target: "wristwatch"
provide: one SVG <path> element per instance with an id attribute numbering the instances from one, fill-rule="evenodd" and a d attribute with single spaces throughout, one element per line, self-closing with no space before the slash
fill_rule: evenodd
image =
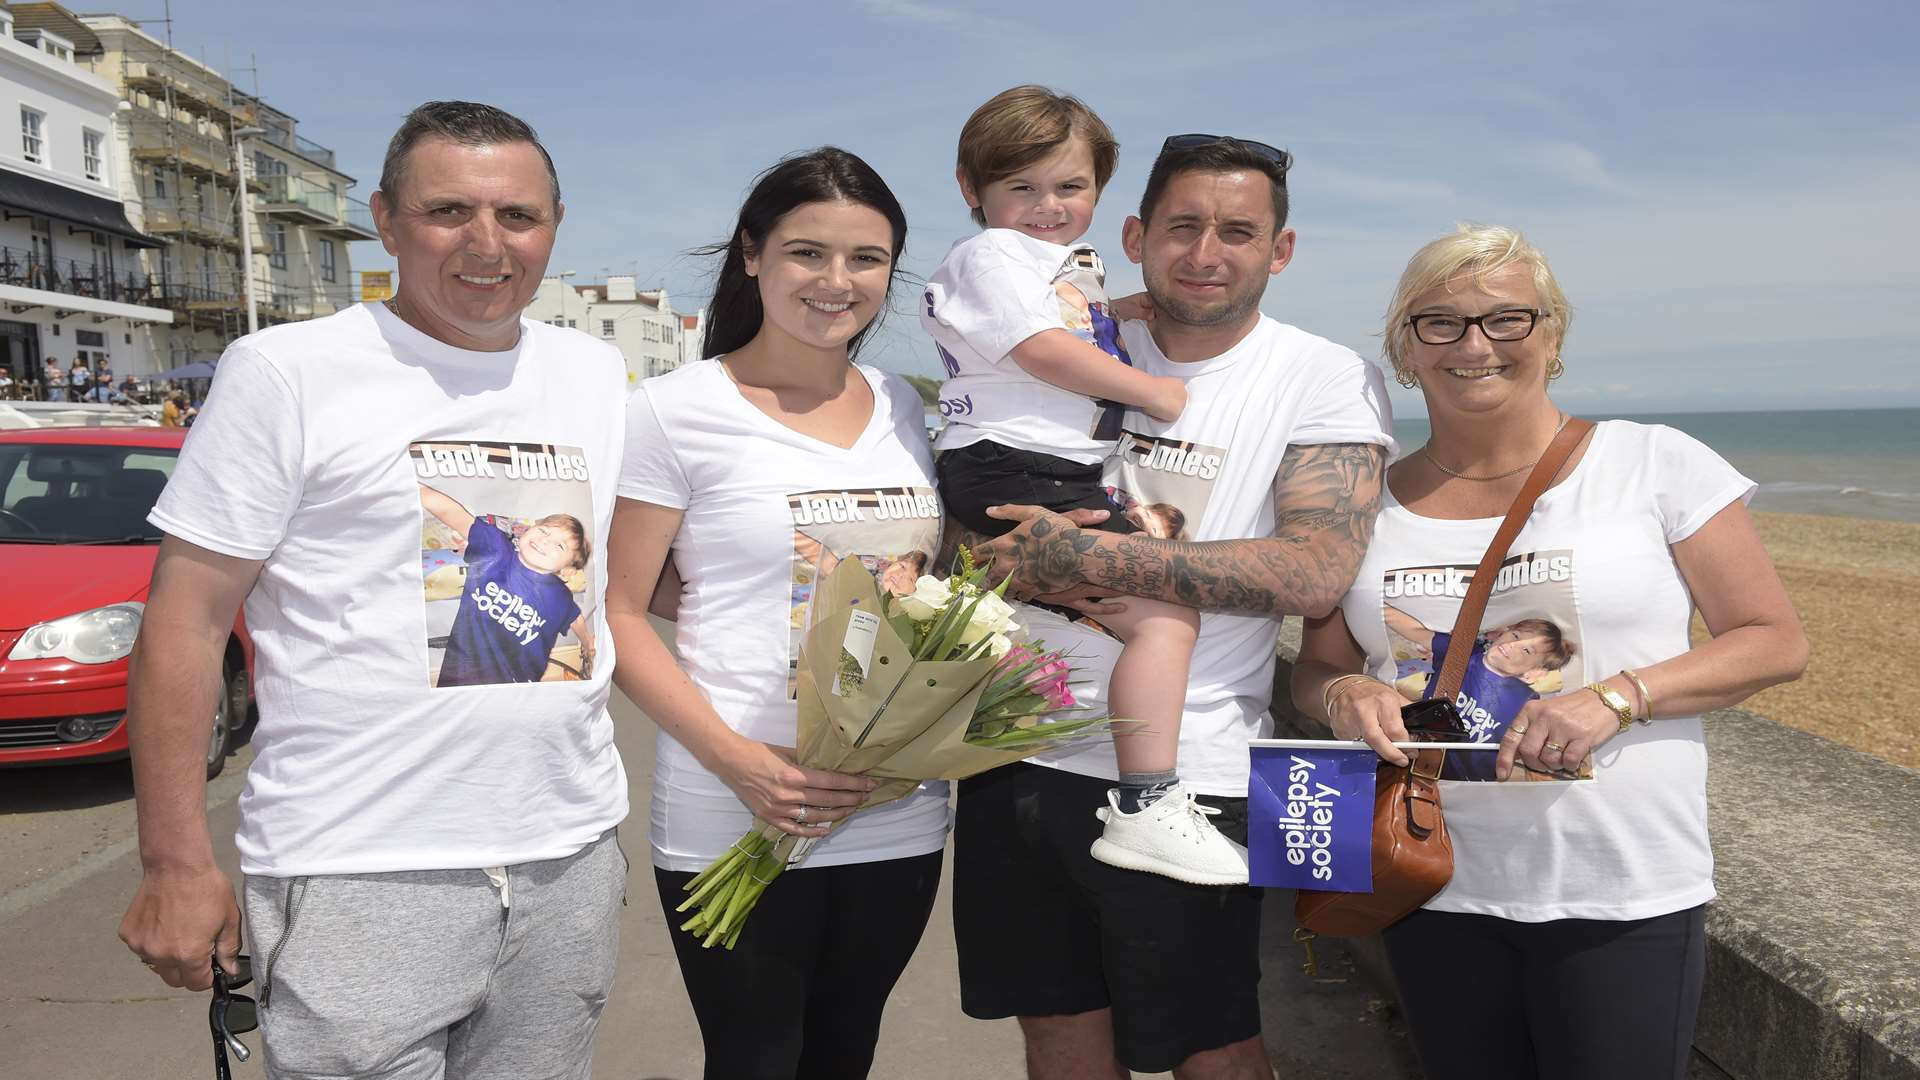
<path id="1" fill-rule="evenodd" d="M 1633 706 L 1620 692 L 1601 682 L 1587 684 L 1586 689 L 1593 691 L 1609 709 L 1613 710 L 1619 721 L 1619 732 L 1625 732 L 1634 724 Z"/>

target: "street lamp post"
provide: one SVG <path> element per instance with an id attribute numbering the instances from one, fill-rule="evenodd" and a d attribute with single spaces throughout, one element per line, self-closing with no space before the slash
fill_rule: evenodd
<path id="1" fill-rule="evenodd" d="M 254 334 L 258 329 L 256 299 L 251 278 L 253 251 L 251 232 L 249 197 L 246 181 L 245 139 L 266 133 L 264 128 L 249 125 L 233 129 L 232 134 L 235 151 L 235 163 L 237 186 L 237 216 L 243 251 L 241 270 L 241 284 L 245 298 L 248 334 Z"/>

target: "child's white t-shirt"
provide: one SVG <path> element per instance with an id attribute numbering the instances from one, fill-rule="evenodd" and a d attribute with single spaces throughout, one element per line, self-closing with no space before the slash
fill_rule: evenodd
<path id="1" fill-rule="evenodd" d="M 1113 444 L 1113 436 L 1096 437 L 1103 415 L 1117 423 L 1120 409 L 1053 385 L 1026 372 L 1009 354 L 1019 344 L 1045 330 L 1066 329 L 1124 363 L 1131 363 L 1108 307 L 1102 262 L 1090 245 L 1057 245 L 1011 229 L 993 228 L 956 243 L 927 283 L 920 315 L 922 325 L 937 343 L 948 377 L 941 390 L 940 410 L 947 423 L 935 444 L 943 452 L 986 439 L 1016 449 L 1056 456 L 1084 464 L 1098 463 Z"/>
<path id="2" fill-rule="evenodd" d="M 1169 539 L 1207 541 L 1270 537 L 1275 523 L 1273 491 L 1281 463 L 1290 446 L 1345 443 L 1374 444 L 1392 450 L 1390 408 L 1380 370 L 1344 347 L 1264 316 L 1246 338 L 1224 353 L 1205 361 L 1178 363 L 1165 359 L 1142 321 L 1122 324 L 1127 346 L 1142 371 L 1185 379 L 1189 405 L 1173 424 L 1159 424 L 1135 409 L 1126 413 L 1126 430 L 1104 464 L 1103 479 L 1118 506 L 1149 509 L 1158 523 L 1177 519 L 1181 529 Z M 1248 739 L 1267 736 L 1280 616 L 1202 612 L 1179 739 L 1178 769 L 1185 784 L 1206 795 L 1246 797 L 1249 770 Z M 1106 683 L 1120 643 L 1041 608 L 1021 606 L 1021 623 L 1051 648 L 1069 648 L 1083 683 L 1074 683 L 1075 695 L 1104 712 Z M 1091 739 L 1032 760 L 1085 775 L 1118 778 L 1110 739 Z"/>
<path id="3" fill-rule="evenodd" d="M 615 655 L 602 616 L 605 544 L 623 435 L 624 365 L 617 351 L 580 333 L 522 320 L 518 346 L 506 352 L 463 351 L 428 337 L 377 305 L 360 305 L 331 316 L 262 331 L 232 343 L 151 520 L 162 531 L 223 555 L 265 562 L 245 605 L 260 713 L 253 761 L 240 799 L 238 842 L 244 873 L 277 877 L 488 867 L 564 857 L 586 846 L 626 816 L 626 782 L 606 704 Z M 543 517 L 564 512 L 581 522 L 592 549 L 583 575 L 569 574 L 568 588 L 597 640 L 589 677 L 579 680 L 583 641 L 554 642 L 526 599 L 498 591 L 468 599 L 466 567 L 453 532 L 423 510 L 422 484 L 440 491 L 478 517 L 470 529 L 502 529 L 502 542 Z M 457 612 L 469 599 L 510 633 L 553 646 L 545 681 L 525 682 L 504 668 L 463 687 L 434 685 Z"/>
<path id="4" fill-rule="evenodd" d="M 1441 782 L 1443 801 L 1454 850 L 1454 877 L 1426 907 L 1534 922 L 1569 918 L 1619 920 L 1648 918 L 1702 904 L 1714 896 L 1706 801 L 1707 753 L 1701 718 L 1694 715 L 1634 725 L 1598 748 L 1591 782 Z M 1483 631 L 1530 619 L 1551 620 L 1574 649 L 1543 694 L 1571 692 L 1628 668 L 1647 667 L 1688 651 L 1693 603 L 1670 550 L 1729 505 L 1750 498 L 1755 485 L 1702 443 L 1672 428 L 1616 420 L 1600 422 L 1584 456 L 1566 480 L 1545 492 L 1509 551 L 1483 619 Z M 1384 623 L 1383 604 L 1392 604 L 1430 628 L 1449 628 L 1499 519 L 1447 520 L 1418 516 L 1399 504 L 1389 490 L 1365 560 L 1341 607 L 1347 626 L 1367 657 L 1368 672 L 1388 682 L 1406 679 L 1421 663 Z"/>
<path id="5" fill-rule="evenodd" d="M 628 441 L 618 492 L 623 497 L 685 511 L 671 554 L 682 583 L 675 642 L 682 666 L 725 723 L 746 737 L 789 748 L 796 743 L 797 707 L 792 696 L 794 664 L 809 620 L 812 584 L 845 558 L 858 558 L 896 591 L 907 592 L 938 550 L 943 514 L 934 486 L 920 398 L 902 379 L 862 366 L 875 395 L 874 413 L 855 445 L 844 449 L 788 429 L 743 398 L 720 362 L 710 359 L 643 382 L 628 403 Z M 667 870 L 701 870 L 752 826 L 751 814 L 727 786 L 664 730 L 657 736 L 652 812 L 653 863 Z M 883 860 L 925 854 L 944 847 L 948 819 L 946 783 L 930 781 L 902 800 L 859 813 L 811 850 L 800 868 Z"/>

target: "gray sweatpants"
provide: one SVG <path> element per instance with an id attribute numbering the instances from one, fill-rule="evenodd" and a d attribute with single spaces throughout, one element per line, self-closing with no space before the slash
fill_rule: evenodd
<path id="1" fill-rule="evenodd" d="M 267 1074 L 279 1080 L 376 1080 L 589 1080 L 595 1028 L 613 982 L 627 864 L 611 831 L 570 857 L 502 868 L 244 880 L 245 924 L 256 976 Z"/>

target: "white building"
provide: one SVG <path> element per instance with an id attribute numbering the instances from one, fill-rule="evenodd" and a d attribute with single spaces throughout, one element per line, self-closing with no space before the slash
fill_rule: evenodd
<path id="1" fill-rule="evenodd" d="M 683 317 L 673 311 L 665 290 L 638 291 L 632 276 L 614 276 L 599 284 L 569 285 L 565 275 L 545 277 L 525 312 L 527 319 L 577 329 L 615 345 L 625 357 L 630 388 L 643 379 L 670 371 L 684 363 L 683 343 L 687 336 L 683 328 Z"/>
<path id="2" fill-rule="evenodd" d="M 258 326 L 324 316 L 355 302 L 349 244 L 378 238 L 367 205 L 345 194 L 356 180 L 338 169 L 333 151 L 300 135 L 294 118 L 234 86 L 222 73 L 169 46 L 123 15 L 75 15 L 54 3 L 14 4 L 16 17 L 69 33 L 82 42 L 75 59 L 88 65 L 124 97 L 121 193 L 141 208 L 145 231 L 164 243 L 150 254 L 147 268 L 159 303 L 176 314 L 162 370 L 199 360 L 215 360 L 231 340 L 247 332 L 249 300 Z"/>
<path id="3" fill-rule="evenodd" d="M 77 64 L 74 42 L 43 27 L 16 27 L 14 13 L 0 8 L 0 117 L 19 123 L 19 138 L 0 141 L 0 305 L 0 362 L 19 383 L 38 383 L 46 360 L 56 359 L 64 370 L 78 357 L 96 372 L 104 362 L 117 375 L 155 370 L 155 357 L 166 355 L 166 330 L 176 317 L 159 302 L 137 252 L 161 246 L 128 218 L 122 199 L 124 155 L 114 152 L 125 136 L 119 94 L 113 84 Z"/>

